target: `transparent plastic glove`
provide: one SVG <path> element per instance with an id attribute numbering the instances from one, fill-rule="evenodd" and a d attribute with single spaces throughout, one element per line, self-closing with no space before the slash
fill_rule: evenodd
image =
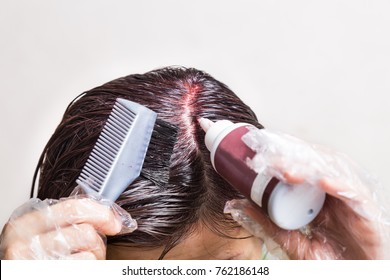
<path id="1" fill-rule="evenodd" d="M 302 183 L 308 183 L 312 186 L 323 189 L 328 195 L 321 211 L 311 224 L 299 230 L 291 231 L 282 230 L 272 223 L 262 210 L 247 200 L 237 200 L 229 201 L 225 207 L 225 213 L 231 214 L 234 219 L 254 235 L 263 239 L 269 253 L 281 259 L 287 258 L 296 259 L 390 259 L 390 233 L 389 202 L 385 191 L 376 179 L 359 167 L 344 155 L 319 146 L 307 143 L 291 136 L 263 129 L 251 131 L 243 137 L 243 141 L 257 153 L 252 160 L 248 160 L 248 164 L 257 172 L 263 172 L 268 175 L 274 176 L 284 182 L 292 185 Z"/>
<path id="2" fill-rule="evenodd" d="M 106 240 L 105 235 L 111 235 L 129 233 L 136 229 L 137 224 L 128 213 L 117 205 L 104 200 L 90 197 L 84 194 L 80 188 L 76 188 L 70 197 L 58 200 L 48 199 L 43 201 L 39 199 L 31 199 L 23 205 L 14 211 L 6 225 L 4 226 L 0 241 L 0 259 L 106 259 Z"/>

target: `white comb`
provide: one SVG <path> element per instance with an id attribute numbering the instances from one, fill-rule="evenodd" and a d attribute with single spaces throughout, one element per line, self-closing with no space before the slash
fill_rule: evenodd
<path id="1" fill-rule="evenodd" d="M 124 99 L 118 98 L 96 143 L 76 182 L 89 194 L 105 198 L 113 202 L 117 199 L 120 195 L 140 174 L 146 153 L 151 137 L 157 116 L 155 112 L 139 104 Z"/>

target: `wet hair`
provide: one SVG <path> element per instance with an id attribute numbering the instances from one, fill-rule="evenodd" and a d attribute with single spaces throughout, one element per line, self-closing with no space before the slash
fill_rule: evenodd
<path id="1" fill-rule="evenodd" d="M 141 176 L 126 189 L 116 202 L 130 213 L 138 223 L 138 229 L 131 234 L 108 237 L 108 244 L 121 243 L 129 246 L 152 247 L 165 247 L 161 258 L 173 247 L 194 230 L 200 223 L 219 235 L 228 235 L 229 230 L 238 226 L 231 218 L 222 212 L 226 201 L 243 197 L 218 175 L 212 168 L 209 153 L 204 144 L 204 134 L 197 121 L 201 116 L 213 120 L 226 119 L 236 122 L 246 122 L 262 128 L 251 109 L 246 105 L 225 85 L 204 72 L 192 68 L 168 67 L 141 74 L 135 74 L 117 79 L 83 93 L 68 106 L 60 123 L 45 147 L 38 165 L 39 174 L 38 197 L 42 199 L 49 198 L 57 199 L 69 195 L 76 186 L 75 182 L 97 139 L 116 99 L 120 97 L 142 104 L 158 113 L 158 118 L 174 126 L 176 130 L 165 126 L 160 129 L 162 137 L 152 138 L 153 149 L 148 151 L 149 159 L 146 159 Z M 161 161 L 153 157 L 167 150 L 166 146 L 174 148 L 169 151 L 169 161 Z M 167 176 L 163 179 L 161 172 L 166 172 Z"/>

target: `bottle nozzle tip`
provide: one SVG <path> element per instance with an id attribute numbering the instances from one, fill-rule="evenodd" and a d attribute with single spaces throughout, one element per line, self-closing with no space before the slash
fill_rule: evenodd
<path id="1" fill-rule="evenodd" d="M 200 125 L 205 132 L 207 132 L 210 127 L 211 127 L 214 122 L 206 118 L 202 118 L 204 117 L 200 118 L 199 117 L 198 121 Z"/>

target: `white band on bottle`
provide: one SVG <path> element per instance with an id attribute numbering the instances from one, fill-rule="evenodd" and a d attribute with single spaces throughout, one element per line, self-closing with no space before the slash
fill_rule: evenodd
<path id="1" fill-rule="evenodd" d="M 268 175 L 262 174 L 258 174 L 255 179 L 252 186 L 251 191 L 251 198 L 253 202 L 254 202 L 261 207 L 262 207 L 262 200 L 265 189 L 271 180 L 272 178 L 273 177 Z"/>

